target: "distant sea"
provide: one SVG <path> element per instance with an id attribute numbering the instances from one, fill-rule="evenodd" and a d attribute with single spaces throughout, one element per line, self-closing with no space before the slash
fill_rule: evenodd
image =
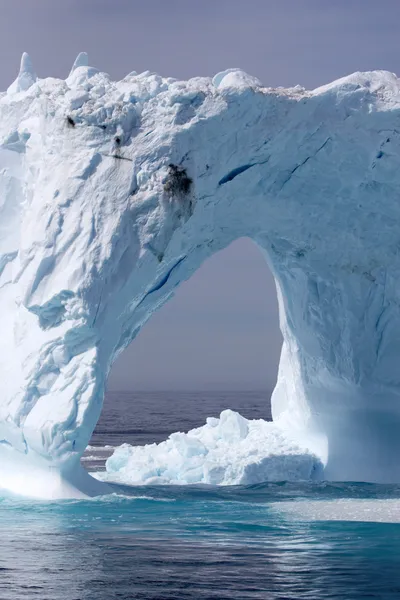
<path id="1" fill-rule="evenodd" d="M 232 487 L 174 486 L 116 487 L 114 494 L 94 499 L 46 502 L 0 495 L 0 600 L 365 600 L 369 599 L 400 600 L 400 486 L 342 483 L 279 483 Z M 204 424 L 206 417 L 217 416 L 224 408 L 231 408 L 250 418 L 270 418 L 268 393 L 151 393 L 108 393 L 102 417 L 91 440 L 84 464 L 90 470 L 104 468 L 104 458 L 120 443 L 142 444 L 161 441 L 174 431 L 185 431 Z"/>

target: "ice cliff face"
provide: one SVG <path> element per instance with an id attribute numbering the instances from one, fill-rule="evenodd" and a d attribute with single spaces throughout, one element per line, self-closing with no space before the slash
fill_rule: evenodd
<path id="1" fill-rule="evenodd" d="M 40 495 L 76 494 L 76 488 L 91 493 L 91 483 L 79 470 L 79 460 L 100 414 L 106 378 L 115 357 L 131 342 L 147 319 L 206 258 L 241 236 L 249 236 L 262 250 L 276 278 L 284 342 L 277 386 L 273 398 L 273 416 L 278 426 L 319 454 L 326 464 L 326 477 L 336 479 L 400 481 L 400 309 L 400 82 L 389 72 L 358 73 L 316 90 L 267 88 L 240 70 L 229 70 L 211 79 L 197 78 L 182 82 L 148 73 L 132 73 L 117 83 L 87 64 L 87 55 L 81 54 L 67 80 L 37 79 L 28 56 L 24 55 L 19 76 L 7 92 L 0 95 L 0 475 L 3 486 Z"/>

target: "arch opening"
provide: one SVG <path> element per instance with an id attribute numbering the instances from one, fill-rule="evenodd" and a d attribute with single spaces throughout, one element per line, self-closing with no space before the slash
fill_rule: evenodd
<path id="1" fill-rule="evenodd" d="M 131 377 L 129 387 L 134 393 L 114 393 L 107 399 L 99 423 L 82 462 L 89 471 L 94 467 L 100 480 L 131 485 L 176 483 L 251 484 L 272 480 L 305 479 L 317 477 L 318 461 L 306 448 L 301 448 L 286 437 L 271 424 L 270 398 L 276 379 L 281 340 L 278 324 L 275 284 L 262 253 L 249 239 L 242 238 L 208 259 L 149 320 L 132 343 L 122 354 L 121 374 L 128 360 L 132 371 L 135 367 L 133 361 L 139 359 L 139 369 L 151 369 L 151 385 L 149 393 L 149 373 L 138 381 Z M 111 444 L 115 449 L 104 450 L 104 444 Z M 126 355 L 133 347 L 134 351 L 128 359 Z M 121 432 L 113 425 L 120 422 Z M 157 374 L 157 360 L 162 364 Z M 176 342 L 170 342 L 178 332 Z M 105 473 L 103 461 L 107 457 Z M 153 392 L 161 388 L 164 393 Z M 154 349 L 160 340 L 160 348 Z"/>
<path id="2" fill-rule="evenodd" d="M 262 391 L 271 392 L 276 383 L 280 350 L 282 340 L 280 331 L 275 283 L 262 254 L 252 241 L 242 237 L 225 249 L 212 255 L 202 265 L 188 280 L 180 285 L 171 299 L 154 313 L 135 339 L 114 363 L 107 382 L 107 391 L 115 392 L 126 391 Z"/>
<path id="3" fill-rule="evenodd" d="M 270 397 L 276 381 L 280 349 L 282 341 L 278 323 L 277 301 L 274 281 L 262 255 L 250 239 L 242 238 L 208 259 L 160 310 L 153 314 L 140 333 L 113 365 L 109 376 L 102 413 L 82 462 L 88 470 L 104 470 L 104 462 L 120 444 L 139 446 L 162 442 L 175 432 L 186 432 L 204 425 L 209 417 L 218 418 L 223 410 L 230 409 L 248 419 L 262 419 L 270 421 Z"/>

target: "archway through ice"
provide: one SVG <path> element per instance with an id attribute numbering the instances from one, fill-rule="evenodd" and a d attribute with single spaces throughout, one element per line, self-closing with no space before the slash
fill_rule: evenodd
<path id="1" fill-rule="evenodd" d="M 267 400 L 276 383 L 280 351 L 282 343 L 279 325 L 276 290 L 272 275 L 259 249 L 249 239 L 243 238 L 206 260 L 190 279 L 182 284 L 176 291 L 173 298 L 151 317 L 140 333 L 113 365 L 107 383 L 107 390 L 112 392 L 163 391 L 262 391 Z M 177 421 L 176 429 L 182 430 L 182 425 Z M 202 420 L 216 411 L 208 414 L 202 413 Z M 235 410 L 241 410 L 237 404 Z"/>
<path id="2" fill-rule="evenodd" d="M 400 85 L 395 75 L 384 72 L 356 74 L 310 92 L 298 87 L 289 90 L 264 88 L 259 81 L 236 69 L 219 74 L 212 80 L 201 78 L 181 82 L 151 74 L 131 74 L 118 83 L 87 65 L 86 56 L 80 56 L 67 80 L 38 80 L 25 54 L 18 79 L 0 99 L 0 229 L 0 300 L 1 310 L 0 417 L 1 478 L 5 487 L 38 495 L 70 495 L 94 493 L 103 487 L 79 470 L 79 460 L 101 411 L 104 388 L 111 365 L 153 313 L 208 257 L 242 236 L 250 237 L 261 249 L 276 280 L 284 345 L 272 405 L 275 426 L 322 457 L 326 479 L 396 481 L 400 480 L 400 394 L 399 231 L 400 137 L 398 132 Z"/>
<path id="3" fill-rule="evenodd" d="M 190 481 L 207 482 L 210 475 L 209 463 L 218 461 L 220 482 L 225 471 L 235 463 L 234 481 L 231 473 L 229 483 L 239 483 L 245 479 L 251 465 L 261 460 L 268 461 L 267 454 L 283 449 L 272 446 L 265 437 L 269 427 L 260 427 L 256 444 L 253 439 L 256 432 L 242 440 L 242 462 L 248 462 L 240 468 L 236 449 L 215 428 L 211 431 L 219 444 L 218 453 L 200 443 L 197 448 L 202 450 L 202 456 L 184 456 L 194 435 L 179 436 L 180 446 L 168 442 L 162 445 L 174 432 L 187 432 L 219 419 L 222 411 L 229 409 L 248 419 L 271 420 L 270 399 L 276 381 L 280 350 L 282 343 L 278 320 L 276 289 L 272 276 L 260 251 L 250 240 L 243 238 L 205 261 L 189 280 L 181 285 L 172 299 L 154 314 L 135 339 L 114 364 L 109 377 L 101 416 L 81 463 L 90 471 L 104 471 L 104 460 L 112 455 L 115 447 L 124 444 L 125 459 L 108 461 L 109 479 L 122 478 L 124 483 L 187 482 L 190 470 Z M 273 473 L 259 467 L 257 475 L 252 466 L 251 481 L 268 479 Z M 160 447 L 138 448 L 130 452 L 129 469 L 126 461 L 127 443 L 135 447 L 161 442 Z M 266 447 L 262 456 L 254 450 L 263 442 Z M 175 450 L 182 459 L 182 465 L 172 459 Z M 288 472 L 281 468 L 281 477 L 288 477 Z M 110 469 L 118 463 L 118 474 Z M 139 461 L 135 456 L 138 452 L 143 456 Z M 273 476 L 280 472 L 276 464 Z M 155 462 L 155 452 L 161 457 Z"/>

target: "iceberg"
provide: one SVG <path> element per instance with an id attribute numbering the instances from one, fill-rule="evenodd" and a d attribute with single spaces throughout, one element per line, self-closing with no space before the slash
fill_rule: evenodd
<path id="1" fill-rule="evenodd" d="M 0 485 L 19 493 L 51 498 L 99 494 L 106 486 L 83 472 L 79 461 L 100 415 L 106 381 L 113 361 L 135 337 L 147 320 L 209 256 L 246 235 L 260 248 L 276 280 L 284 342 L 272 407 L 274 428 L 324 463 L 324 477 L 334 480 L 400 481 L 400 309 L 400 200 L 400 83 L 395 75 L 384 71 L 356 73 L 310 92 L 302 88 L 269 88 L 239 69 L 230 69 L 213 77 L 180 81 L 148 72 L 130 74 L 117 83 L 90 65 L 86 54 L 81 53 L 66 80 L 38 78 L 26 53 L 17 79 L 0 98 Z"/>
<path id="2" fill-rule="evenodd" d="M 106 463 L 106 473 L 96 473 L 96 477 L 104 481 L 135 485 L 148 484 L 180 484 L 245 485 L 274 481 L 284 481 L 311 480 L 321 478 L 323 471 L 323 466 L 319 458 L 306 448 L 301 448 L 289 440 L 277 426 L 264 420 L 248 420 L 233 410 L 224 410 L 218 418 L 209 417 L 205 425 L 185 433 L 178 432 L 171 434 L 167 440 L 158 444 L 134 447 L 126 443 L 116 449 Z"/>

